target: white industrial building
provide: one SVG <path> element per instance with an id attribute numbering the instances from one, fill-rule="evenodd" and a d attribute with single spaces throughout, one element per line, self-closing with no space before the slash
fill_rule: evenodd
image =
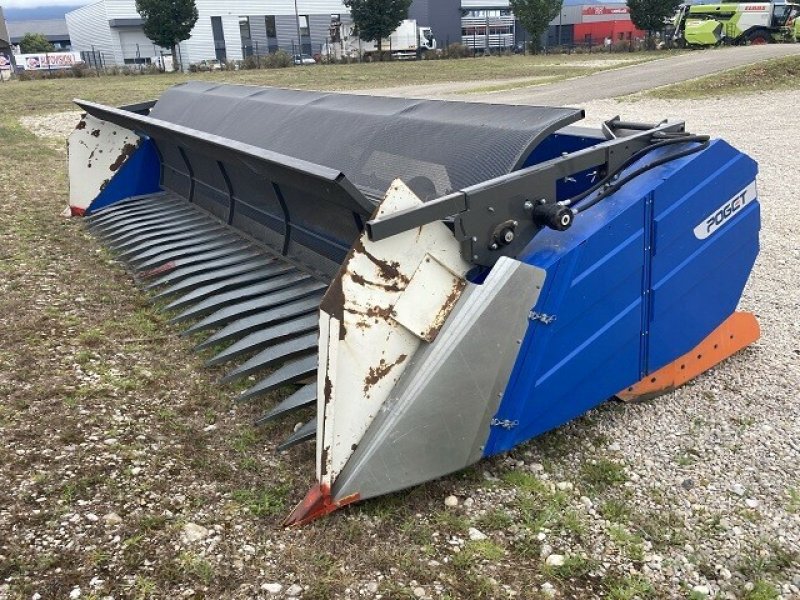
<path id="1" fill-rule="evenodd" d="M 350 15 L 341 0 L 297 0 L 297 14 L 294 0 L 196 0 L 199 17 L 189 39 L 181 43 L 178 49 L 180 62 L 185 66 L 205 60 L 240 60 L 251 54 L 264 55 L 280 48 L 289 52 L 299 52 L 298 45 L 302 44 L 302 52 L 310 54 L 318 51 L 331 35 L 331 26 L 340 20 L 346 22 Z M 100 0 L 67 13 L 66 18 L 73 50 L 85 53 L 86 59 L 108 65 L 138 64 L 149 63 L 168 50 L 156 47 L 144 34 L 141 17 L 135 9 L 135 0 Z"/>
<path id="2" fill-rule="evenodd" d="M 271 0 L 196 0 L 199 16 L 190 38 L 178 46 L 179 61 L 184 67 L 206 60 L 241 60 L 251 55 L 265 55 L 280 49 L 293 53 L 318 54 L 330 39 L 351 25 L 350 13 L 341 0 Z M 73 50 L 82 52 L 87 63 L 103 65 L 146 64 L 169 51 L 155 46 L 143 33 L 142 20 L 135 7 L 135 0 L 100 0 L 67 13 L 66 19 Z M 479 52 L 508 49 L 531 38 L 512 14 L 508 0 L 413 0 L 408 17 L 416 20 L 419 26 L 431 28 L 440 48 L 458 41 Z M 620 30 L 585 26 L 590 21 L 629 20 L 629 15 L 618 10 L 623 0 L 565 0 L 560 15 L 552 21 L 549 31 L 542 41 L 545 45 L 573 44 L 591 35 L 600 41 L 609 34 L 615 41 Z"/>

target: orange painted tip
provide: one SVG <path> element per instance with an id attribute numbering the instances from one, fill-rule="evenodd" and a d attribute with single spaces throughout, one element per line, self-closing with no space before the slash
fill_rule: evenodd
<path id="1" fill-rule="evenodd" d="M 83 217 L 85 214 L 86 210 L 83 208 L 75 206 L 71 206 L 70 208 L 71 216 L 76 217 Z"/>
<path id="2" fill-rule="evenodd" d="M 299 503 L 288 517 L 284 520 L 283 527 L 301 526 L 324 516 L 342 507 L 357 501 L 359 498 L 359 494 L 354 494 L 343 499 L 337 502 L 332 499 L 329 486 L 325 484 L 318 484 L 311 489 L 303 500 Z"/>
<path id="3" fill-rule="evenodd" d="M 637 383 L 618 393 L 617 397 L 624 401 L 646 400 L 671 391 L 710 369 L 759 339 L 760 335 L 759 325 L 754 315 L 744 312 L 735 312 L 722 323 L 692 350 L 671 363 L 648 375 Z"/>

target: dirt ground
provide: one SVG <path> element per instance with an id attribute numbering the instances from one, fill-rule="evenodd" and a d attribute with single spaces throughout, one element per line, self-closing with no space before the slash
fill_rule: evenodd
<path id="1" fill-rule="evenodd" d="M 310 444 L 277 455 L 275 448 L 308 413 L 256 430 L 251 422 L 289 389 L 253 404 L 233 405 L 236 390 L 216 385 L 221 372 L 202 367 L 204 359 L 135 286 L 130 277 L 77 221 L 60 217 L 67 198 L 64 136 L 76 114 L 41 115 L 44 98 L 28 95 L 11 99 L 17 111 L 0 113 L 0 527 L 0 600 L 42 598 L 588 598 L 747 598 L 751 600 L 800 597 L 799 362 L 798 236 L 792 218 L 799 182 L 794 165 L 800 146 L 793 129 L 800 91 L 733 99 L 724 110 L 704 102 L 685 102 L 680 108 L 663 101 L 606 102 L 588 106 L 592 119 L 614 111 L 634 120 L 670 112 L 688 118 L 692 129 L 729 138 L 761 161 L 765 221 L 764 250 L 743 304 L 758 313 L 766 334 L 760 343 L 679 391 L 634 407 L 613 402 L 502 457 L 484 461 L 468 471 L 397 494 L 356 505 L 302 529 L 284 530 L 279 522 L 313 482 L 313 449 Z M 763 107 L 782 107 L 767 123 L 759 118 Z"/>

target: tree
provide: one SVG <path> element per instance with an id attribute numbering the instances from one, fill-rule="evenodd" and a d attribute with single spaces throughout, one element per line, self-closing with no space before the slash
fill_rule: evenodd
<path id="1" fill-rule="evenodd" d="M 666 20 L 674 16 L 676 10 L 683 0 L 627 0 L 627 5 L 630 11 L 631 20 L 638 29 L 648 32 L 650 38 L 653 31 L 659 31 L 664 29 Z"/>
<path id="2" fill-rule="evenodd" d="M 136 0 L 136 9 L 144 20 L 144 33 L 152 41 L 161 47 L 171 49 L 174 65 L 178 64 L 177 60 L 176 47 L 180 42 L 189 38 L 199 15 L 194 0 Z"/>
<path id="3" fill-rule="evenodd" d="M 47 39 L 45 35 L 38 33 L 26 33 L 21 39 L 19 45 L 22 54 L 30 54 L 48 52 L 53 52 L 55 49 L 52 43 Z"/>
<path id="4" fill-rule="evenodd" d="M 538 48 L 539 41 L 544 33 L 548 28 L 549 24 L 561 11 L 563 0 L 510 0 L 510 6 L 514 14 L 531 36 L 534 48 Z"/>
<path id="5" fill-rule="evenodd" d="M 389 37 L 407 17 L 412 0 L 344 0 L 345 6 L 349 8 L 360 39 L 367 41 L 373 41 L 377 42 L 379 58 L 383 60 L 382 49 L 382 39 Z"/>

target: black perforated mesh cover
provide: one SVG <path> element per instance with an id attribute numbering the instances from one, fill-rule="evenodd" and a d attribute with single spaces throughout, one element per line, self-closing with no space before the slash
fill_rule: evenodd
<path id="1" fill-rule="evenodd" d="M 204 82 L 192 82 L 168 89 L 152 109 L 152 117 L 232 139 L 339 170 L 367 195 L 381 198 L 394 179 L 401 178 L 425 201 L 508 173 L 522 166 L 533 148 L 550 133 L 584 117 L 580 109 L 498 105 L 364 96 L 233 85 L 216 85 Z"/>

